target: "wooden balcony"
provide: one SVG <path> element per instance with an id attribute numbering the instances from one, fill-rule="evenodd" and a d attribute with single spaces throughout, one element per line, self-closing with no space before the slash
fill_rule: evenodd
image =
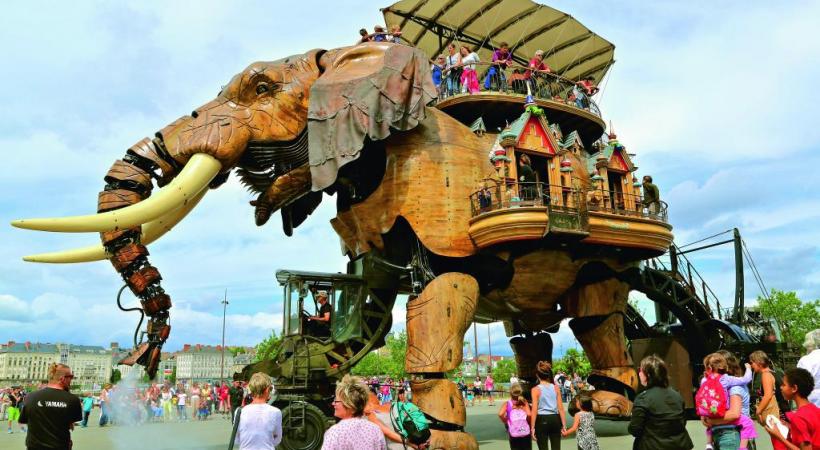
<path id="1" fill-rule="evenodd" d="M 659 255 L 667 251 L 672 242 L 672 226 L 666 222 L 666 204 L 656 212 L 649 212 L 637 206 L 628 211 L 618 208 L 618 203 L 591 203 L 587 192 L 559 186 L 551 186 L 540 183 L 524 183 L 508 182 L 476 191 L 471 196 L 473 217 L 470 221 L 469 234 L 475 245 L 481 249 L 504 243 L 525 240 L 559 239 L 565 242 L 577 242 L 581 245 L 598 245 L 627 250 L 634 249 L 648 255 Z M 552 195 L 558 189 L 560 196 Z"/>

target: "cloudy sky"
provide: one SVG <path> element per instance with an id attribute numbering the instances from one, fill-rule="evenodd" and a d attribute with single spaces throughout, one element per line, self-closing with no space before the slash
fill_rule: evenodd
<path id="1" fill-rule="evenodd" d="M 738 226 L 769 287 L 797 291 L 804 300 L 820 298 L 817 168 L 820 164 L 820 98 L 814 86 L 820 78 L 820 41 L 811 37 L 820 16 L 820 2 L 623 2 L 559 0 L 549 4 L 569 13 L 616 45 L 616 63 L 598 100 L 606 119 L 612 121 L 621 141 L 634 153 L 642 174 L 652 174 L 668 204 L 679 245 Z M 358 28 L 379 23 L 381 2 L 304 0 L 297 2 L 208 1 L 184 2 L 6 2 L 0 24 L 4 68 L 0 73 L 0 152 L 0 224 L 16 218 L 73 215 L 94 212 L 104 173 L 131 145 L 212 98 L 230 78 L 254 60 L 270 60 L 316 48 L 331 48 L 355 42 Z M 161 241 L 151 246 L 152 262 L 163 271 L 164 286 L 174 299 L 172 335 L 166 347 L 172 351 L 187 343 L 217 343 L 220 338 L 223 294 L 228 292 L 228 344 L 253 345 L 281 325 L 281 292 L 272 275 L 281 267 L 332 272 L 345 270 L 337 238 L 327 222 L 333 215 L 333 201 L 328 201 L 290 238 L 284 237 L 277 216 L 264 228 L 254 226 L 249 194 L 234 179 L 209 194 L 195 211 Z M 113 303 L 121 282 L 107 261 L 73 266 L 22 263 L 21 255 L 96 243 L 95 235 L 34 233 L 2 225 L 0 229 L 0 341 L 57 341 L 101 345 L 130 342 L 137 316 L 120 312 Z M 730 247 L 699 253 L 694 262 L 725 304 L 732 300 L 734 285 Z M 493 353 L 510 353 L 499 324 L 492 326 Z M 576 344 L 565 328 L 555 339 L 558 353 Z M 396 330 L 405 326 L 402 304 L 394 312 Z M 486 352 L 487 326 L 479 327 L 479 350 Z M 747 296 L 751 301 L 758 293 L 751 277 L 747 278 Z"/>

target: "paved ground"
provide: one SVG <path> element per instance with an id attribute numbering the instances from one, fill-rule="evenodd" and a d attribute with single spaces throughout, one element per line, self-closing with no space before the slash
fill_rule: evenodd
<path id="1" fill-rule="evenodd" d="M 74 430 L 73 437 L 75 450 L 173 450 L 179 449 L 192 450 L 224 450 L 230 433 L 230 427 L 227 420 L 216 417 L 204 422 L 168 423 L 153 423 L 140 426 L 126 427 L 122 426 L 99 428 L 95 422 L 87 428 Z M 475 434 L 482 449 L 491 450 L 509 449 L 504 429 L 497 417 L 497 407 L 490 407 L 485 404 L 468 408 L 468 423 L 467 430 Z M 602 450 L 614 450 L 631 449 L 632 438 L 626 434 L 626 422 L 597 421 L 596 427 Z M 19 428 L 15 425 L 13 434 L 0 433 L 0 450 L 24 450 L 25 434 L 19 432 Z M 699 422 L 689 422 L 688 429 L 697 449 L 705 448 L 703 430 Z M 759 428 L 758 433 L 764 439 L 758 439 L 758 450 L 771 450 L 772 446 L 765 431 Z M 562 447 L 566 449 L 576 449 L 575 439 L 564 439 Z M 99 413 L 96 409 L 91 418 L 97 420 Z"/>

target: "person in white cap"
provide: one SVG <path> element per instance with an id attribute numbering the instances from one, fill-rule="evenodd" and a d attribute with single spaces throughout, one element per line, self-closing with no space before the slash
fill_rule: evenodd
<path id="1" fill-rule="evenodd" d="M 372 36 L 372 40 L 375 42 L 383 42 L 388 40 L 387 35 L 383 26 L 379 25 L 375 25 L 377 26 L 374 26 L 374 32 Z"/>
<path id="2" fill-rule="evenodd" d="M 329 334 L 330 329 L 331 307 L 328 301 L 328 293 L 324 290 L 318 290 L 315 295 L 319 305 L 319 309 L 317 315 L 308 317 L 308 321 L 314 323 L 316 334 L 324 336 Z"/>
<path id="3" fill-rule="evenodd" d="M 803 346 L 807 352 L 806 356 L 801 357 L 797 364 L 797 367 L 807 370 L 813 377 L 815 381 L 814 388 L 807 399 L 816 406 L 820 407 L 820 329 L 816 329 L 806 334 Z"/>

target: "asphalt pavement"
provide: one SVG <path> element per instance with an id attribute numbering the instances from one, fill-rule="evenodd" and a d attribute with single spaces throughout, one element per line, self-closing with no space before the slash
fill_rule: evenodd
<path id="1" fill-rule="evenodd" d="M 218 416 L 212 416 L 209 420 L 184 422 L 151 423 L 135 426 L 108 426 L 101 429 L 97 424 L 100 410 L 94 409 L 88 428 L 78 428 L 73 432 L 74 450 L 225 450 L 231 430 L 229 420 Z M 468 418 L 467 431 L 472 432 L 479 442 L 481 449 L 488 450 L 500 450 L 509 448 L 504 427 L 496 415 L 501 404 L 491 407 L 485 403 L 468 408 Z M 631 450 L 633 438 L 626 433 L 627 422 L 620 422 L 597 420 L 596 425 L 601 450 Z M 0 437 L 0 450 L 24 450 L 25 434 L 19 431 L 19 427 L 15 423 L 12 434 L 7 434 L 3 428 Z M 699 422 L 691 421 L 687 427 L 695 445 L 695 449 L 703 449 L 705 445 L 704 429 Z M 761 450 L 771 450 L 772 446 L 765 431 L 758 427 L 759 436 L 757 448 Z M 575 438 L 565 438 L 562 442 L 562 448 L 573 450 L 577 448 Z"/>

